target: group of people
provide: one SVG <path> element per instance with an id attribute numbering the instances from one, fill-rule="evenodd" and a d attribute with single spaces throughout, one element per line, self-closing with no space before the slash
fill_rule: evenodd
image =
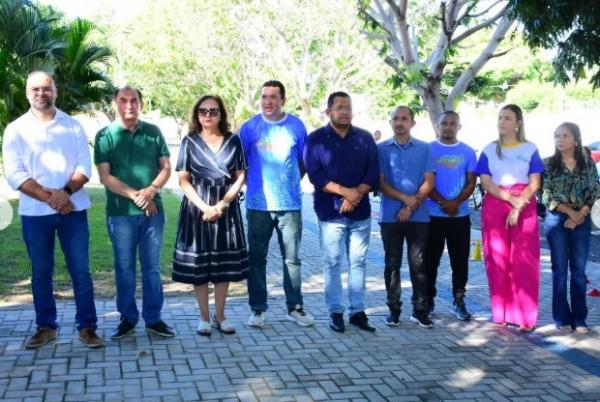
<path id="1" fill-rule="evenodd" d="M 482 233 L 493 321 L 501 325 L 517 325 L 522 331 L 533 331 L 537 320 L 540 267 L 538 226 L 535 197 L 543 182 L 542 200 L 549 210 L 544 224 L 551 250 L 553 278 L 553 317 L 559 331 L 586 333 L 585 270 L 590 240 L 590 208 L 600 194 L 597 170 L 582 145 L 578 126 L 564 122 L 555 132 L 556 153 L 542 162 L 535 145 L 525 140 L 523 115 L 517 105 L 507 105 L 499 111 L 497 139 L 483 149 L 478 159 L 473 149 L 457 139 L 461 121 L 457 112 L 445 111 L 438 120 L 438 139 L 430 144 L 413 137 L 414 113 L 408 106 L 396 106 L 389 117 L 394 137 L 376 144 L 369 132 L 352 125 L 352 99 L 346 92 L 334 92 L 328 97 L 326 112 L 330 122 L 309 135 L 301 120 L 283 110 L 286 99 L 285 86 L 279 81 L 266 81 L 261 88 L 261 112 L 242 124 L 238 135 L 231 132 L 226 107 L 218 95 L 203 95 L 192 108 L 188 135 L 182 140 L 176 167 L 183 196 L 177 226 L 172 269 L 173 281 L 192 284 L 199 308 L 198 335 L 209 336 L 213 328 L 225 334 L 235 333 L 235 325 L 226 318 L 225 307 L 230 282 L 247 281 L 250 311 L 248 326 L 264 327 L 268 309 L 266 270 L 270 239 L 275 230 L 281 254 L 287 318 L 301 326 L 312 326 L 314 319 L 303 306 L 300 249 L 302 230 L 302 195 L 300 182 L 305 172 L 314 186 L 314 207 L 318 220 L 325 283 L 324 293 L 332 331 L 345 332 L 344 311 L 348 308 L 349 323 L 369 332 L 375 331 L 365 312 L 365 275 L 372 216 L 369 193 L 376 190 L 382 195 L 379 221 L 385 256 L 384 278 L 389 312 L 385 324 L 399 326 L 402 306 L 400 270 L 405 240 L 412 288 L 412 322 L 430 329 L 435 306 L 437 271 L 445 245 L 448 250 L 452 271 L 453 314 L 464 322 L 472 317 L 465 304 L 470 242 L 469 200 L 478 174 L 485 192 L 482 210 Z M 88 254 L 89 234 L 86 210 L 91 204 L 83 186 L 91 176 L 91 162 L 85 132 L 78 122 L 55 107 L 56 87 L 50 74 L 37 70 L 28 76 L 26 91 L 31 109 L 6 127 L 3 146 L 5 172 L 8 183 L 20 193 L 19 209 L 25 243 L 32 267 L 32 284 L 37 330 L 24 346 L 35 349 L 56 338 L 58 326 L 53 288 L 54 244 L 57 235 L 73 282 L 79 338 L 91 349 L 105 345 L 96 332 L 97 320 Z M 165 218 L 160 194 L 171 173 L 168 148 L 158 127 L 141 120 L 142 92 L 128 85 L 116 90 L 113 98 L 117 119 L 96 134 L 93 158 L 106 191 L 106 226 L 113 248 L 119 322 L 110 338 L 118 341 L 133 333 L 141 315 L 136 304 L 136 265 L 139 258 L 142 282 L 142 317 L 149 332 L 168 338 L 176 334 L 161 318 L 163 298 L 160 263 Z M 348 303 L 343 300 L 342 268 L 348 258 Z M 240 206 L 240 194 L 245 183 L 247 238 Z M 214 287 L 214 314 L 209 311 L 209 283 Z M 566 290 L 569 270 L 571 274 L 570 305 Z"/>

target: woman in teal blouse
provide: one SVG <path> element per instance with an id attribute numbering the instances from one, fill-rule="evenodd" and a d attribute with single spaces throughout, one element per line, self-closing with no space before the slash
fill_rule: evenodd
<path id="1" fill-rule="evenodd" d="M 591 224 L 589 214 L 593 204 L 600 196 L 600 187 L 597 170 L 593 162 L 582 146 L 580 130 L 576 124 L 567 122 L 560 125 L 554 132 L 555 152 L 553 156 L 545 160 L 545 172 L 543 178 L 543 195 L 542 200 L 547 209 L 544 228 L 551 252 L 553 283 L 552 312 L 557 329 L 564 333 L 575 331 L 586 334 L 590 332 L 586 321 L 588 312 L 586 304 L 586 276 L 585 272 L 590 243 Z M 571 274 L 570 287 L 570 306 L 567 297 L 567 282 L 569 270 Z"/>

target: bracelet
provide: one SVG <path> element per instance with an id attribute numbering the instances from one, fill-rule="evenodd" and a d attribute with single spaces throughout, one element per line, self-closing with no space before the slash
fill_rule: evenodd
<path id="1" fill-rule="evenodd" d="M 159 189 L 161 188 L 155 185 L 156 184 L 151 184 L 150 187 L 151 187 L 155 190 L 156 194 L 160 194 L 161 189 Z"/>
<path id="2" fill-rule="evenodd" d="M 408 205 L 405 205 L 405 208 L 412 212 L 413 210 L 413 208 Z"/>
<path id="3" fill-rule="evenodd" d="M 67 183 L 63 188 L 63 189 L 69 196 L 73 194 L 73 191 L 72 190 L 68 185 Z"/>

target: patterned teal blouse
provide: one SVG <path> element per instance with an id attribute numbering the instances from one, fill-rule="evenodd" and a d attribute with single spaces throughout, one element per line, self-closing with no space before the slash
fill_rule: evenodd
<path id="1" fill-rule="evenodd" d="M 561 170 L 557 172 L 551 171 L 549 166 L 550 158 L 544 159 L 544 165 L 542 202 L 548 210 L 553 211 L 561 204 L 573 204 L 580 208 L 586 205 L 591 208 L 593 204 L 600 196 L 600 186 L 598 173 L 595 165 L 591 158 L 585 156 L 586 166 L 582 171 L 578 166 L 571 173 L 563 162 L 561 165 Z"/>

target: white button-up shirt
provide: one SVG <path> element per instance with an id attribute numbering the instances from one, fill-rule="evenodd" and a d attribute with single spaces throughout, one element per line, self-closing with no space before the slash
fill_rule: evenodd
<path id="1" fill-rule="evenodd" d="M 16 190 L 27 180 L 32 179 L 42 186 L 51 189 L 61 189 L 66 185 L 75 172 L 80 172 L 90 179 L 91 175 L 91 161 L 87 138 L 84 130 L 80 123 L 60 110 L 56 110 L 55 116 L 53 120 L 46 122 L 38 120 L 30 110 L 7 126 L 5 130 L 3 142 L 3 158 L 4 170 L 7 181 L 12 188 Z M 39 201 L 20 192 L 18 214 L 28 216 L 42 216 L 58 213 L 44 202 Z M 71 195 L 70 199 L 74 205 L 76 212 L 90 207 L 90 200 L 86 191 L 82 188 Z"/>

